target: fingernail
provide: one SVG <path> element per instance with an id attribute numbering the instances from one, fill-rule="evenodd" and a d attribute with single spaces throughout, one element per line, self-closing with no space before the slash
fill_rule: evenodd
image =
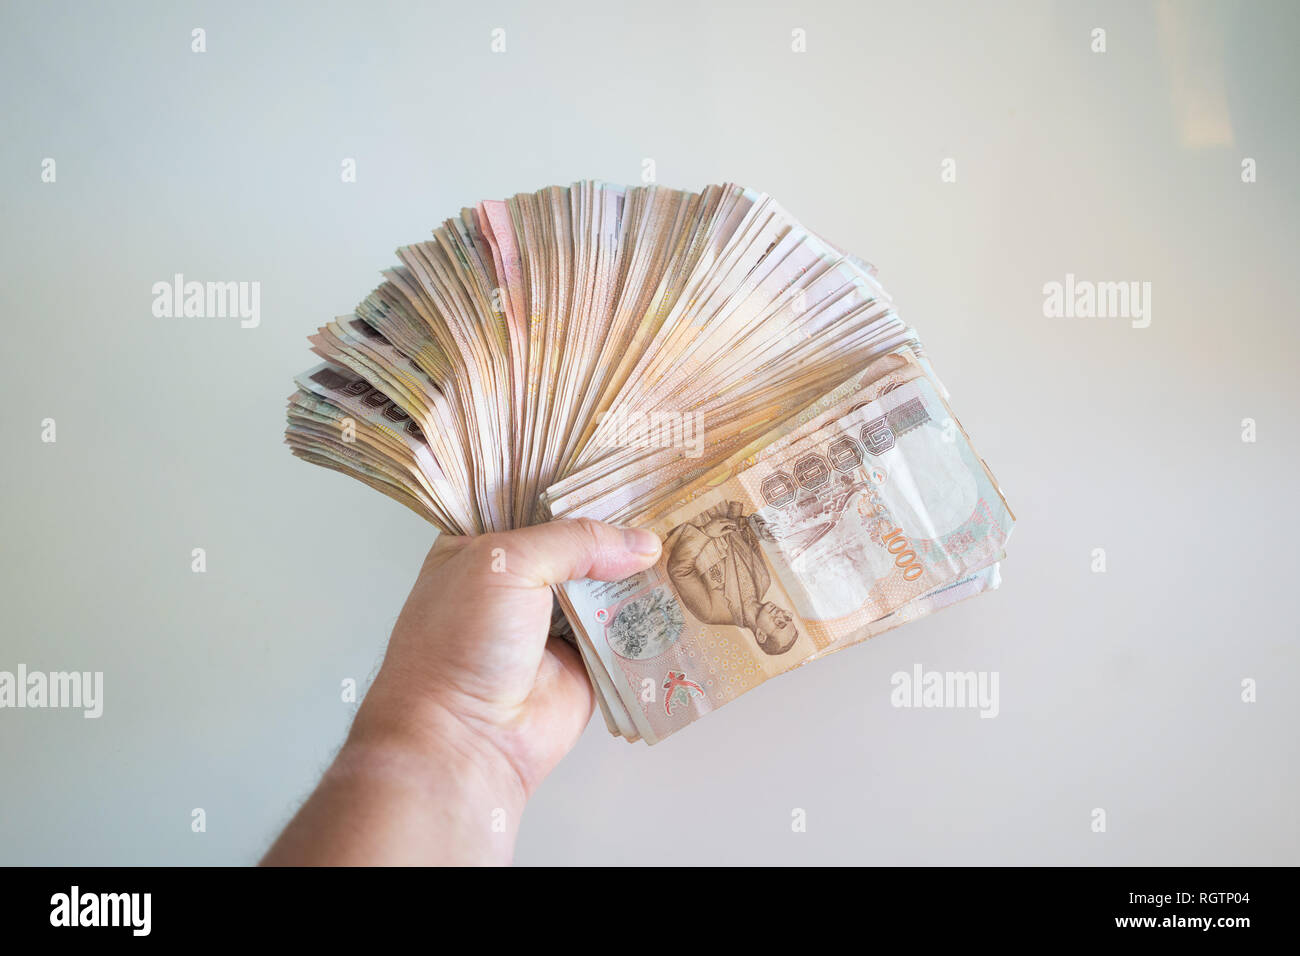
<path id="1" fill-rule="evenodd" d="M 630 551 L 639 555 L 650 556 L 659 554 L 661 546 L 658 536 L 648 530 L 633 528 L 623 528 L 625 547 Z"/>

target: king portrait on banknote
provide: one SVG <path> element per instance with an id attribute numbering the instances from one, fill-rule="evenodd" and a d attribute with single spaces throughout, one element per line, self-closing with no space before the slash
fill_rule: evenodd
<path id="1" fill-rule="evenodd" d="M 698 619 L 704 623 L 735 626 L 750 631 L 761 650 L 770 655 L 782 654 L 789 650 L 798 637 L 791 613 L 765 597 L 771 585 L 771 575 L 756 536 L 745 517 L 741 502 L 729 501 L 713 507 L 671 531 L 665 541 L 664 552 L 667 556 L 667 571 L 683 604 Z"/>

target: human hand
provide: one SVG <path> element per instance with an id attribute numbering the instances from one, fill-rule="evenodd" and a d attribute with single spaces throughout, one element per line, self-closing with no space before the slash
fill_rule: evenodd
<path id="1" fill-rule="evenodd" d="M 593 708 L 592 690 L 578 653 L 562 641 L 547 638 L 552 606 L 551 585 L 573 579 L 619 580 L 655 564 L 661 544 L 653 533 L 581 519 L 474 537 L 441 536 L 429 553 L 392 633 L 385 659 L 342 751 L 315 793 L 269 853 L 266 863 L 508 862 L 523 804 L 583 731 Z"/>
<path id="2" fill-rule="evenodd" d="M 574 579 L 619 580 L 653 565 L 661 547 L 656 535 L 639 529 L 623 529 L 588 520 L 554 522 L 506 533 L 467 537 L 440 537 L 430 552 L 394 629 L 385 661 L 357 724 L 406 725 L 417 731 L 428 709 L 456 720 L 490 759 L 501 761 L 511 770 L 528 796 L 574 743 L 589 720 L 594 702 L 588 677 L 577 651 L 562 640 L 547 637 L 553 601 L 550 585 Z"/>

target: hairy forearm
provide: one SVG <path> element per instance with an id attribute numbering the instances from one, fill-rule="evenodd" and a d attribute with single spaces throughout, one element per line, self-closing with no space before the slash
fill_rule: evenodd
<path id="1" fill-rule="evenodd" d="M 318 787 L 262 861 L 264 865 L 481 865 L 510 863 L 524 800 L 523 790 L 510 768 L 483 751 L 454 718 L 427 718 L 414 728 L 407 720 L 387 721 L 372 709 L 359 717 L 350 736 Z"/>

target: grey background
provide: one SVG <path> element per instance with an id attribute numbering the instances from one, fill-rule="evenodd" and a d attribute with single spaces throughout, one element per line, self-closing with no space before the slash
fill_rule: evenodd
<path id="1" fill-rule="evenodd" d="M 877 264 L 903 315 L 919 328 L 958 411 L 1020 518 L 1000 590 L 770 683 L 654 749 L 610 739 L 599 718 L 528 807 L 518 863 L 1300 863 L 1297 754 L 1295 289 L 1300 15 L 1294 3 L 365 4 L 6 4 L 0 14 L 0 253 L 5 354 L 1 669 L 104 670 L 105 713 L 0 710 L 0 863 L 249 863 L 260 855 L 334 752 L 351 718 L 339 681 L 367 679 L 433 534 L 415 516 L 362 485 L 293 460 L 280 442 L 291 375 L 311 363 L 304 336 L 363 298 L 393 254 L 466 204 L 582 177 L 634 183 L 652 157 L 661 183 L 691 188 L 729 179 L 767 190 L 813 228 Z M 193 279 L 261 281 L 262 326 L 244 331 L 234 319 L 154 319 L 150 286 L 178 271 Z M 1002 714 L 891 708 L 889 675 L 920 662 L 926 669 L 999 671 Z M 1153 324 L 1044 318 L 1042 285 L 1065 277 L 1152 282 Z M 208 573 L 190 573 L 191 548 L 207 549 Z M 342 158 L 357 158 L 358 183 L 340 183 Z M 489 52 L 491 28 L 507 29 L 507 53 Z M 191 28 L 207 29 L 207 53 L 190 52 Z M 1257 159 L 1258 183 L 1241 182 L 1241 158 Z M 1258 680 L 1258 703 L 1241 702 L 1241 679 Z M 57 419 L 57 444 L 39 441 L 43 418 Z M 1107 53 L 1090 52 L 1092 28 L 1107 29 Z M 57 159 L 57 183 L 40 182 L 42 158 Z M 791 29 L 807 30 L 807 53 L 791 53 Z M 207 833 L 190 832 L 192 808 L 206 809 Z M 1106 548 L 1108 572 L 1090 572 L 1093 548 Z M 957 160 L 957 183 L 940 182 L 943 158 Z M 1242 418 L 1257 420 L 1258 442 L 1242 443 Z M 1091 832 L 1094 807 L 1108 811 L 1107 833 Z M 807 833 L 791 832 L 792 809 L 807 811 Z"/>

